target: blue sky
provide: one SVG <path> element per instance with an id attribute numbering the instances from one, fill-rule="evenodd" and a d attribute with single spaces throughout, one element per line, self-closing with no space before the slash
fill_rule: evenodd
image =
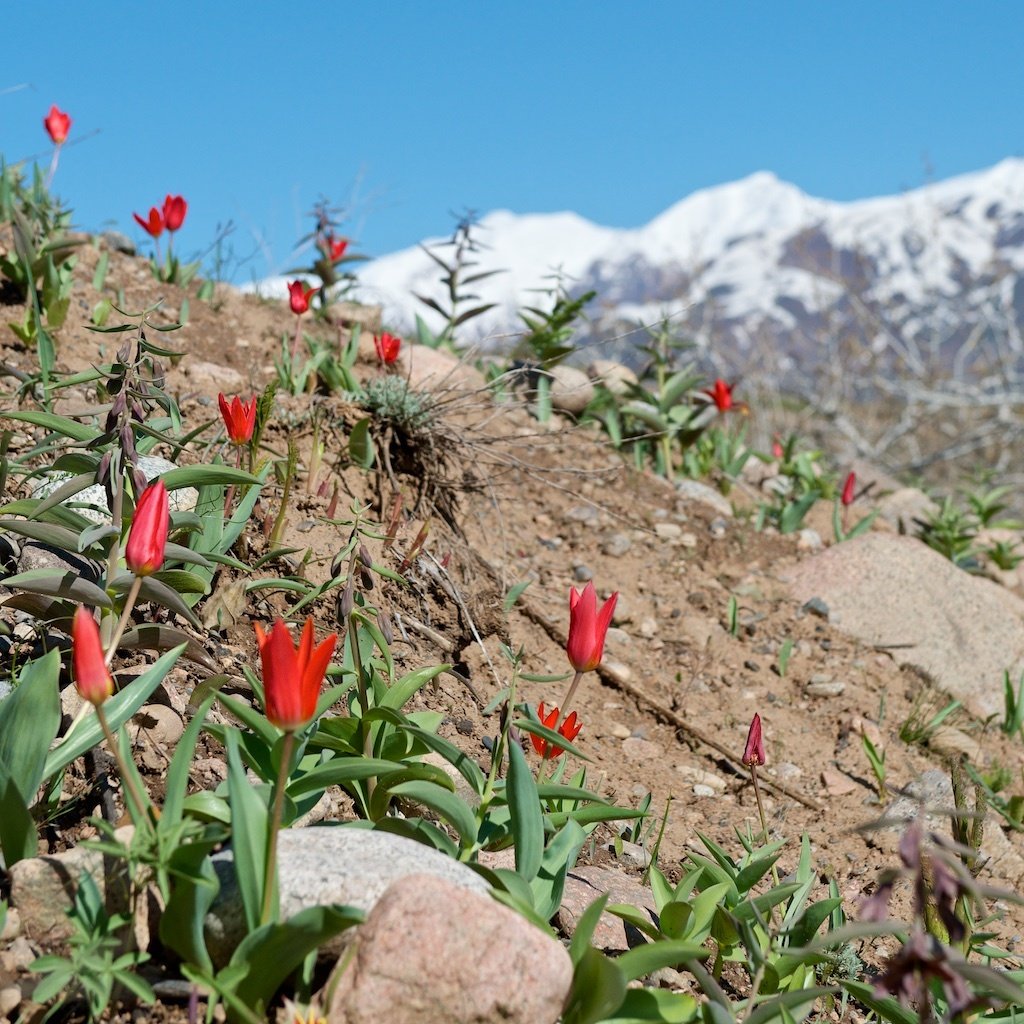
<path id="1" fill-rule="evenodd" d="M 232 247 L 249 261 L 234 273 L 241 280 L 289 268 L 293 245 L 311 224 L 305 215 L 320 195 L 352 210 L 347 229 L 368 255 L 379 255 L 449 231 L 452 211 L 506 208 L 522 213 L 571 209 L 605 226 L 639 226 L 693 190 L 768 169 L 815 195 L 841 200 L 886 193 L 989 165 L 1024 151 L 1020 113 L 1024 95 L 1024 4 L 919 0 L 785 2 L 549 0 L 406 0 L 308 5 L 183 0 L 175 3 L 59 0 L 46 5 L 45 19 L 11 16 L 0 74 L 0 150 L 7 161 L 50 154 L 40 120 L 54 101 L 75 119 L 55 184 L 85 230 L 116 227 L 143 241 L 130 216 L 176 192 L 190 200 L 189 217 L 176 242 L 183 254 L 208 248 L 220 222 L 234 221 Z"/>

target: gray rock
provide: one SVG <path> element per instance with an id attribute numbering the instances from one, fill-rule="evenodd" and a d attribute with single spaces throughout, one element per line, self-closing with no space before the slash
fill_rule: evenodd
<path id="1" fill-rule="evenodd" d="M 648 915 L 653 923 L 656 919 L 657 908 L 650 890 L 643 887 L 633 878 L 617 870 L 594 866 L 582 866 L 574 869 L 567 874 L 561 905 L 556 917 L 557 926 L 569 935 L 573 934 L 585 910 L 606 891 L 610 894 L 609 902 L 631 905 Z M 623 951 L 646 940 L 642 932 L 606 911 L 601 915 L 593 937 L 593 944 L 599 949 L 606 951 Z"/>
<path id="2" fill-rule="evenodd" d="M 90 874 L 97 887 L 109 913 L 124 913 L 128 909 L 130 888 L 126 863 L 80 845 L 65 852 L 22 860 L 9 867 L 11 886 L 11 905 L 17 909 L 23 934 L 31 941 L 48 949 L 67 940 L 74 930 L 67 914 L 72 905 L 80 879 L 86 873 Z M 130 825 L 114 833 L 121 842 L 128 843 L 134 830 Z"/>
<path id="3" fill-rule="evenodd" d="M 432 875 L 416 874 L 395 881 L 383 894 L 353 940 L 355 955 L 343 961 L 328 987 L 336 985 L 327 1018 L 329 1024 L 518 1024 L 553 1024 L 559 1020 L 572 983 L 573 968 L 568 953 L 560 943 L 505 906 Z"/>
<path id="4" fill-rule="evenodd" d="M 625 533 L 619 532 L 612 535 L 603 542 L 601 550 L 606 556 L 613 557 L 620 557 L 629 552 L 633 545 L 631 538 Z"/>
<path id="5" fill-rule="evenodd" d="M 324 826 L 301 829 L 285 829 L 280 833 L 278 846 L 281 917 L 286 918 L 308 907 L 337 903 L 355 906 L 369 912 L 392 882 L 412 874 L 428 874 L 476 893 L 488 894 L 488 885 L 475 871 L 435 850 L 405 837 L 366 829 Z M 218 852 L 211 860 L 222 887 L 205 921 L 208 948 L 215 963 L 225 964 L 247 931 L 234 869 L 232 850 Z"/>
<path id="6" fill-rule="evenodd" d="M 550 379 L 550 396 L 552 408 L 571 415 L 581 414 L 593 398 L 595 390 L 593 384 L 584 372 L 573 367 L 560 365 L 548 371 Z"/>
<path id="7" fill-rule="evenodd" d="M 34 541 L 24 541 L 17 563 L 18 573 L 44 568 L 57 568 L 64 572 L 71 572 L 91 582 L 99 582 L 99 572 L 97 566 L 86 558 Z"/>
<path id="8" fill-rule="evenodd" d="M 594 575 L 593 570 L 587 565 L 581 563 L 573 566 L 573 577 L 576 582 L 586 582 L 592 580 Z"/>
<path id="9" fill-rule="evenodd" d="M 96 524 L 107 523 L 111 521 L 104 488 L 96 484 L 82 490 L 62 503 Z M 175 464 L 161 457 L 142 455 L 138 461 L 139 468 L 149 482 L 176 468 Z M 193 488 L 179 488 L 169 492 L 169 507 L 171 512 L 194 511 L 198 498 L 198 491 Z M 34 498 L 45 498 L 72 477 L 70 473 L 56 471 L 43 478 L 31 493 Z"/>
<path id="10" fill-rule="evenodd" d="M 187 360 L 184 366 L 184 375 L 192 381 L 203 384 L 211 390 L 216 390 L 230 396 L 238 394 L 245 388 L 246 382 L 243 374 L 233 368 L 210 362 Z"/>
<path id="11" fill-rule="evenodd" d="M 587 366 L 587 374 L 594 383 L 603 385 L 608 391 L 617 396 L 625 395 L 629 390 L 631 385 L 638 383 L 637 375 L 632 369 L 617 361 L 606 359 L 595 359 Z"/>
<path id="12" fill-rule="evenodd" d="M 394 365 L 398 372 L 408 380 L 411 389 L 439 392 L 455 390 L 479 390 L 487 386 L 483 374 L 474 367 L 448 351 L 406 342 L 401 345 L 398 357 Z M 364 331 L 363 340 L 373 346 L 372 338 Z"/>
<path id="13" fill-rule="evenodd" d="M 1009 669 L 1013 678 L 1018 678 L 1024 668 L 1024 601 L 991 581 L 969 575 L 917 540 L 883 533 L 871 533 L 829 548 L 794 567 L 787 576 L 794 599 L 804 602 L 816 597 L 827 603 L 833 621 L 840 629 L 865 643 L 885 647 L 901 665 L 910 665 L 930 676 L 936 686 L 961 700 L 970 711 L 983 719 L 1003 711 L 1003 671 Z"/>
<path id="14" fill-rule="evenodd" d="M 721 516 L 730 519 L 733 515 L 732 506 L 728 499 L 713 487 L 696 480 L 685 479 L 678 482 L 676 486 L 677 493 L 686 500 L 701 503 L 711 508 Z"/>
<path id="15" fill-rule="evenodd" d="M 120 232 L 112 230 L 106 230 L 98 237 L 109 249 L 130 256 L 136 255 L 136 246 L 127 236 Z"/>
<path id="16" fill-rule="evenodd" d="M 654 532 L 660 539 L 677 540 L 681 538 L 683 534 L 682 528 L 676 523 L 664 522 L 654 524 Z"/>
<path id="17" fill-rule="evenodd" d="M 807 695 L 819 697 L 832 697 L 841 695 L 845 690 L 845 683 L 837 680 L 818 680 L 809 682 L 805 689 Z"/>
<path id="18" fill-rule="evenodd" d="M 926 520 L 938 511 L 938 505 L 922 491 L 916 488 L 903 487 L 879 499 L 876 504 L 880 519 L 888 523 L 901 533 L 915 536 L 919 528 L 917 520 Z"/>

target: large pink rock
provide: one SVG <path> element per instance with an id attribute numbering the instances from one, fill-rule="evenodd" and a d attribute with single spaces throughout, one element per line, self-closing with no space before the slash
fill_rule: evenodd
<path id="1" fill-rule="evenodd" d="M 573 969 L 564 946 L 509 909 L 484 897 L 430 875 L 409 875 L 390 885 L 353 937 L 354 951 L 346 951 L 328 988 L 337 983 L 328 1013 L 330 1024 L 556 1024 L 571 987 Z"/>
<path id="2" fill-rule="evenodd" d="M 819 597 L 828 607 L 830 621 L 842 631 L 890 653 L 898 663 L 916 667 L 982 719 L 1003 712 L 1003 671 L 1009 669 L 1015 681 L 1024 667 L 1024 601 L 992 581 L 970 575 L 915 538 L 878 533 L 871 533 L 836 545 L 798 565 L 787 575 L 793 596 L 801 603 Z"/>

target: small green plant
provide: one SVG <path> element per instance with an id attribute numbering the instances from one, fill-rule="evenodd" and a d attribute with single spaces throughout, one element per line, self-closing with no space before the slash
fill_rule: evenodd
<path id="1" fill-rule="evenodd" d="M 785 677 L 788 666 L 794 647 L 794 641 L 790 638 L 786 638 L 783 642 L 779 650 L 776 668 L 777 672 L 780 677 Z"/>
<path id="2" fill-rule="evenodd" d="M 907 717 L 901 726 L 899 732 L 900 740 L 905 743 L 925 745 L 938 728 L 961 709 L 961 702 L 957 700 L 949 702 L 942 707 L 936 710 L 935 698 L 923 689 L 916 696 Z"/>
<path id="3" fill-rule="evenodd" d="M 423 245 L 422 249 L 443 272 L 442 281 L 446 295 L 442 301 L 416 293 L 417 299 L 444 318 L 444 325 L 440 333 L 433 333 L 417 315 L 418 342 L 434 348 L 443 347 L 454 350 L 456 342 L 456 329 L 493 308 L 495 303 L 480 303 L 478 295 L 469 288 L 502 271 L 499 270 L 473 271 L 480 263 L 475 257 L 484 249 L 475 233 L 478 225 L 474 211 L 467 211 L 457 222 L 450 239 L 431 248 Z M 438 254 L 435 249 L 451 249 L 451 255 L 446 258 Z"/>
<path id="4" fill-rule="evenodd" d="M 769 482 L 772 500 L 760 503 L 755 520 L 755 528 L 760 529 L 770 525 L 778 529 L 780 533 L 787 534 L 795 532 L 802 528 L 805 517 L 816 502 L 834 493 L 835 481 L 825 473 L 821 466 L 822 452 L 815 450 L 798 450 L 799 438 L 792 434 L 782 445 L 777 460 L 779 473 Z"/>
<path id="5" fill-rule="evenodd" d="M 862 735 L 862 745 L 875 780 L 877 794 L 880 803 L 885 803 L 887 798 L 886 779 L 886 753 L 884 747 L 877 747 L 866 733 Z"/>
<path id="6" fill-rule="evenodd" d="M 1004 705 L 1004 712 L 1000 727 L 1004 734 L 1011 736 L 1022 735 L 1022 728 L 1024 728 L 1024 672 L 1021 676 L 1015 692 L 1011 679 L 1009 670 L 1004 670 L 1003 677 Z"/>
<path id="7" fill-rule="evenodd" d="M 149 959 L 149 954 L 138 951 L 121 952 L 129 939 L 130 919 L 124 915 L 107 913 L 97 886 L 87 872 L 81 877 L 69 916 L 75 930 L 69 939 L 70 953 L 68 957 L 49 955 L 38 958 L 31 964 L 34 971 L 48 976 L 35 987 L 32 999 L 44 1005 L 64 992 L 63 1005 L 70 999 L 81 998 L 86 1002 L 90 1021 L 100 1021 L 120 987 L 126 989 L 144 1003 L 153 1003 L 155 996 L 151 986 L 135 973 L 136 967 Z"/>
<path id="8" fill-rule="evenodd" d="M 982 546 L 980 550 L 998 569 L 1005 571 L 1013 571 L 1024 559 L 1024 555 L 1018 553 L 1020 545 L 1020 541 L 1016 540 L 997 540 L 986 546 Z"/>

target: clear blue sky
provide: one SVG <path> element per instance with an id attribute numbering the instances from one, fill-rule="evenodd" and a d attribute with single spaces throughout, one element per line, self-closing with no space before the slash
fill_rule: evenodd
<path id="1" fill-rule="evenodd" d="M 1021 111 L 1024 106 L 1024 4 L 983 0 L 801 0 L 797 2 L 546 0 L 386 0 L 302 5 L 249 0 L 163 3 L 62 0 L 7 16 L 0 90 L 0 151 L 8 161 L 50 153 L 40 120 L 54 101 L 75 119 L 55 184 L 85 230 L 115 226 L 143 240 L 131 217 L 171 192 L 186 195 L 191 210 L 178 242 L 183 254 L 209 246 L 218 222 L 235 221 L 234 248 L 243 255 L 259 249 L 240 279 L 288 268 L 292 246 L 310 224 L 304 215 L 321 194 L 353 209 L 348 229 L 368 255 L 380 255 L 450 230 L 449 210 L 509 208 L 521 213 L 570 209 L 606 226 L 638 226 L 693 190 L 768 169 L 815 195 L 841 200 L 885 193 L 986 166 L 1024 151 Z"/>

